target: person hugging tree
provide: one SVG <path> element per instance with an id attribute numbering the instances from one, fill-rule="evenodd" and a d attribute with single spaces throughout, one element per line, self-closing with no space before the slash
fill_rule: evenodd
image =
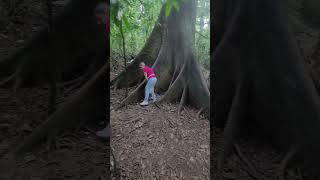
<path id="1" fill-rule="evenodd" d="M 147 66 L 146 66 L 144 62 L 141 62 L 139 66 L 143 71 L 144 72 L 144 76 L 147 81 L 147 83 L 145 87 L 145 94 L 144 101 L 139 105 L 145 106 L 149 104 L 149 102 L 148 102 L 150 94 L 152 95 L 152 101 L 155 102 L 156 102 L 156 97 L 154 92 L 154 88 L 156 84 L 157 80 L 156 76 L 153 69 Z"/>

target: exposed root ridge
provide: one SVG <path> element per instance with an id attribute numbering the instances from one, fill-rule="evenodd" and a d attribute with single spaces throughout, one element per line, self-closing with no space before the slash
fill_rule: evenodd
<path id="1" fill-rule="evenodd" d="M 83 81 L 83 78 L 84 80 L 87 74 L 86 72 L 85 74 L 78 77 L 69 81 L 62 83 L 57 86 L 60 88 L 64 88 L 69 86 L 73 86 L 74 84 L 78 84 L 78 83 Z"/>
<path id="2" fill-rule="evenodd" d="M 280 167 L 279 171 L 280 169 L 280 175 L 279 179 L 282 180 L 286 180 L 286 175 L 285 173 L 289 163 L 297 152 L 297 148 L 296 147 L 292 147 L 286 154 L 282 161 L 281 162 Z"/>
<path id="3" fill-rule="evenodd" d="M 178 70 L 177 71 L 178 67 L 177 65 L 175 68 L 175 70 L 171 79 L 169 86 L 171 86 L 173 82 L 174 82 L 178 75 L 177 76 Z"/>
<path id="4" fill-rule="evenodd" d="M 179 74 L 175 79 L 171 86 L 169 86 L 169 87 L 165 94 L 160 100 L 159 102 L 161 103 L 164 102 L 168 102 L 176 100 L 179 96 L 180 98 L 181 93 L 183 93 L 183 87 L 185 86 L 182 79 L 183 73 L 184 73 L 186 68 L 185 63 Z"/>
<path id="5" fill-rule="evenodd" d="M 11 83 L 13 82 L 11 81 L 14 81 L 16 77 L 16 73 L 15 73 L 11 75 L 0 82 L 0 87 L 3 87 Z"/>
<path id="6" fill-rule="evenodd" d="M 133 92 L 129 94 L 129 96 L 124 99 L 117 108 L 114 109 L 117 110 L 126 105 L 134 101 L 138 100 L 139 96 L 139 94 L 144 87 L 143 85 L 145 84 L 146 80 L 144 80 Z"/>
<path id="7" fill-rule="evenodd" d="M 66 94 L 70 94 L 71 92 L 79 88 L 85 83 L 83 79 L 80 80 L 76 83 L 70 87 L 65 91 Z"/>
<path id="8" fill-rule="evenodd" d="M 180 114 L 184 105 L 185 105 L 186 101 L 188 88 L 186 84 L 185 87 L 184 87 L 180 102 L 178 109 L 178 114 Z"/>
<path id="9" fill-rule="evenodd" d="M 200 120 L 201 113 L 204 111 L 205 108 L 203 107 L 198 111 L 197 116 Z"/>
<path id="10" fill-rule="evenodd" d="M 159 101 L 159 103 L 170 102 L 177 100 L 177 99 L 182 96 L 180 95 L 183 93 L 183 89 L 184 85 L 182 79 L 180 78 L 176 80 L 168 89 L 164 95 Z"/>
<path id="11" fill-rule="evenodd" d="M 61 108 L 60 108 L 47 118 L 47 120 L 35 129 L 30 136 L 25 139 L 18 147 L 14 149 L 13 154 L 20 155 L 26 151 L 28 151 L 36 145 L 46 139 L 49 140 L 49 144 L 51 144 L 50 139 L 54 138 L 60 133 L 66 130 L 67 131 L 73 130 L 75 126 L 80 124 L 83 125 L 83 123 L 88 121 L 95 117 L 100 118 L 100 113 L 103 107 L 101 101 L 101 97 L 104 98 L 103 93 L 102 85 L 106 77 L 108 68 L 108 61 L 91 79 L 67 101 L 63 103 Z M 88 101 L 96 102 L 88 105 Z"/>
<path id="12" fill-rule="evenodd" d="M 235 150 L 240 160 L 243 161 L 246 166 L 247 166 L 248 170 L 246 170 L 247 172 L 252 178 L 257 180 L 264 179 L 257 171 L 253 164 L 249 161 L 241 151 L 239 144 L 236 141 L 234 144 Z"/>
<path id="13" fill-rule="evenodd" d="M 231 152 L 233 145 L 234 144 L 236 140 L 235 139 L 238 134 L 239 134 L 240 130 L 240 126 L 241 120 L 245 118 L 246 104 L 246 87 L 243 86 L 245 86 L 244 81 L 241 81 L 234 97 L 232 104 L 231 109 L 229 113 L 228 118 L 223 134 L 222 144 L 223 146 L 218 155 L 218 159 L 217 163 L 218 173 L 219 178 L 217 179 L 222 179 L 223 167 L 226 156 Z"/>

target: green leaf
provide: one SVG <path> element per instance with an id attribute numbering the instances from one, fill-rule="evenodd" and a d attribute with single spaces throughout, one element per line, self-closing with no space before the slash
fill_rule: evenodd
<path id="1" fill-rule="evenodd" d="M 127 5 L 131 6 L 131 3 L 127 0 L 123 0 Z"/>
<path id="2" fill-rule="evenodd" d="M 165 15 L 167 18 L 170 14 L 172 9 L 172 1 L 171 0 L 167 0 L 165 10 Z"/>
<path id="3" fill-rule="evenodd" d="M 128 20 L 128 19 L 124 14 L 123 19 L 124 24 L 126 27 L 128 31 L 129 29 L 129 32 L 132 28 L 131 24 Z"/>
<path id="4" fill-rule="evenodd" d="M 178 11 L 179 11 L 180 7 L 177 1 L 178 0 L 173 0 L 172 3 L 173 7 Z"/>

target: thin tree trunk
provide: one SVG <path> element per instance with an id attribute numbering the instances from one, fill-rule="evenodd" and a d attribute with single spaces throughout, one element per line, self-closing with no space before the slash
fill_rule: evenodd
<path id="1" fill-rule="evenodd" d="M 126 70 L 127 68 L 126 52 L 125 45 L 125 39 L 123 31 L 123 24 L 121 20 L 120 27 L 120 31 L 122 39 L 122 48 L 123 52 L 124 66 L 125 82 L 126 86 L 125 84 L 125 99 L 128 95 L 128 82 Z"/>

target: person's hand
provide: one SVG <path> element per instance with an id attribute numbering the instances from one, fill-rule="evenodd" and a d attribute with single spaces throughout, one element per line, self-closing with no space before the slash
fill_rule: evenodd
<path id="1" fill-rule="evenodd" d="M 144 72 L 145 79 L 147 80 L 148 78 L 147 77 L 147 73 Z"/>

